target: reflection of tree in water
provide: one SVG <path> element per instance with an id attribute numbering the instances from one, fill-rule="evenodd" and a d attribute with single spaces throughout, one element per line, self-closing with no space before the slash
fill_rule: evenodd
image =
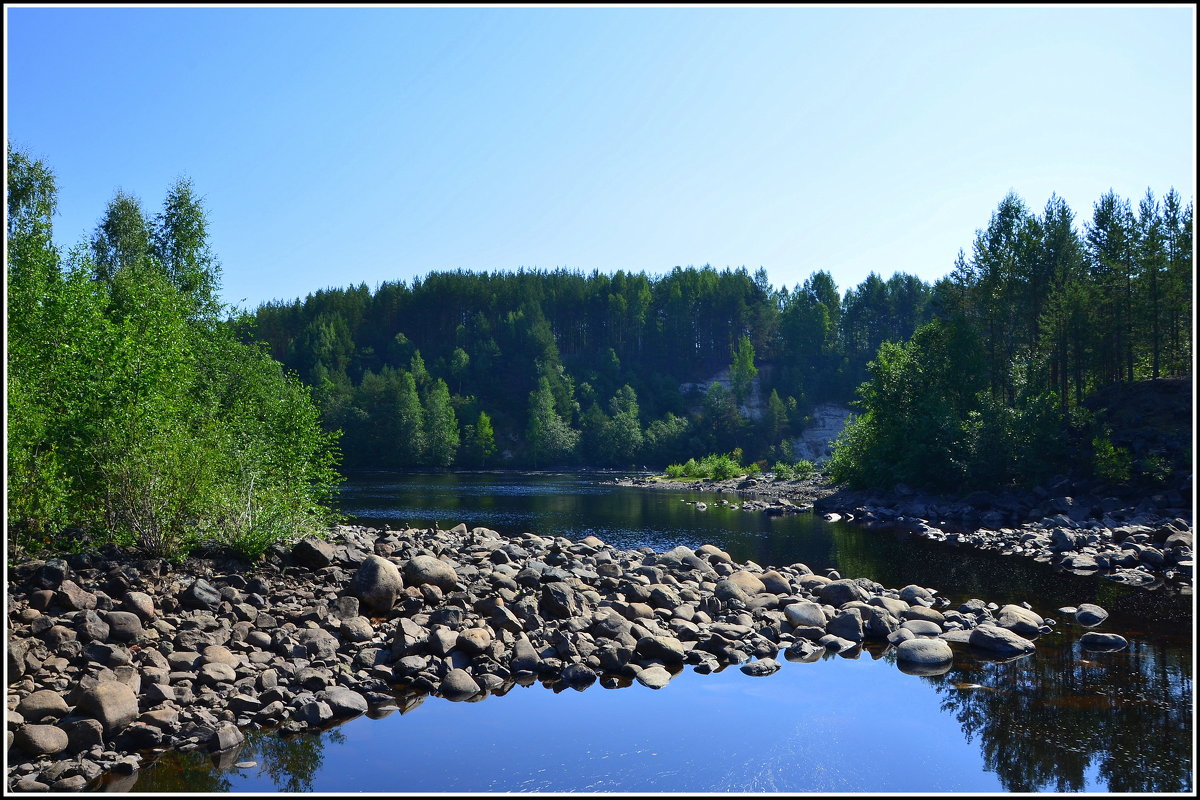
<path id="1" fill-rule="evenodd" d="M 237 762 L 256 761 L 258 773 L 269 778 L 279 792 L 312 792 L 314 779 L 322 767 L 325 743 L 343 744 L 345 735 L 336 728 L 316 734 L 304 734 L 287 738 L 261 731 L 247 731 L 245 745 L 235 754 Z M 171 752 L 163 755 L 151 768 L 142 771 L 132 791 L 163 793 L 175 792 L 226 793 L 233 791 L 229 770 L 218 766 L 213 756 L 207 754 Z"/>
<path id="2" fill-rule="evenodd" d="M 1040 648 L 1037 656 L 1006 663 L 965 664 L 948 675 L 927 679 L 943 697 L 942 710 L 955 715 L 969 742 L 978 735 L 986 769 L 995 772 L 1008 792 L 1078 792 L 1086 789 L 1086 772 L 1093 766 L 1109 792 L 1190 792 L 1192 687 L 1190 654 L 1186 650 L 1132 642 L 1126 651 L 1106 654 L 1079 652 L 1071 647 Z M 979 684 L 985 688 L 957 689 L 953 683 L 960 680 Z"/>

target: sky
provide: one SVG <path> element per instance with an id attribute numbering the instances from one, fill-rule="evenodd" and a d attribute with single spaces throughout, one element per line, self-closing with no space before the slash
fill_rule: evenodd
<path id="1" fill-rule="evenodd" d="M 271 300 L 291 301 L 324 288 L 418 279 L 432 271 L 543 269 L 663 274 L 678 266 L 765 269 L 773 286 L 793 288 L 817 270 L 828 270 L 843 292 L 874 273 L 907 272 L 930 282 L 946 275 L 1010 190 L 1039 213 L 1053 193 L 1067 200 L 1081 228 L 1099 197 L 1110 189 L 1136 206 L 1148 188 L 1159 198 L 1173 187 L 1190 202 L 1196 173 L 1195 7 L 1182 4 L 1121 6 L 403 7 L 5 7 L 5 122 L 7 143 L 48 164 L 60 188 L 54 240 L 65 250 L 89 238 L 117 189 L 136 195 L 151 218 L 177 178 L 190 177 L 208 212 L 211 246 L 222 266 L 222 299 L 248 311 Z"/>

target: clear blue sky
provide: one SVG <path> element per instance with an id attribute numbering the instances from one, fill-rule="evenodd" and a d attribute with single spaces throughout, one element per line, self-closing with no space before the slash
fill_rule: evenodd
<path id="1" fill-rule="evenodd" d="M 662 273 L 677 265 L 765 268 L 774 286 L 799 284 L 818 268 L 830 271 L 843 291 L 875 272 L 908 271 L 930 282 L 944 275 L 1010 189 L 1039 212 L 1053 191 L 1068 201 L 1081 225 L 1108 188 L 1136 203 L 1148 187 L 1160 196 L 1173 186 L 1191 201 L 1195 174 L 1195 10 L 1189 5 L 1153 7 L 529 8 L 5 8 L 7 140 L 50 164 L 61 188 L 55 239 L 67 247 L 89 236 L 118 186 L 140 197 L 152 217 L 173 179 L 188 174 L 209 209 L 212 244 L 223 266 L 224 300 L 250 309 L 273 298 L 289 300 L 329 286 L 411 279 L 435 270 L 545 268 Z"/>

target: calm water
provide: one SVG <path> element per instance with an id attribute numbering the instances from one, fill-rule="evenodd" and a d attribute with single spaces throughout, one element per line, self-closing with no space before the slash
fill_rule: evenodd
<path id="1" fill-rule="evenodd" d="M 685 668 L 661 691 L 640 686 L 555 690 L 536 682 L 475 703 L 456 703 L 433 697 L 399 696 L 400 711 L 377 719 L 364 716 L 322 733 L 289 738 L 251 733 L 243 750 L 219 765 L 210 756 L 170 754 L 108 788 L 140 792 L 825 792 L 1190 792 L 1193 787 L 1192 596 L 1132 589 L 1101 579 L 1056 573 L 1046 564 L 965 550 L 804 515 L 777 517 L 714 506 L 720 495 L 601 486 L 595 474 L 466 473 L 453 475 L 361 474 L 346 482 L 342 510 L 360 523 L 398 527 L 482 525 L 504 533 L 531 532 L 577 539 L 592 534 L 620 548 L 719 545 L 735 558 L 769 566 L 803 562 L 818 573 L 828 567 L 897 588 L 916 582 L 956 600 L 978 597 L 1001 604 L 1028 600 L 1037 612 L 1058 620 L 1057 632 L 1040 638 L 1035 655 L 1007 663 L 985 662 L 960 651 L 950 672 L 935 677 L 904 674 L 888 653 L 863 651 L 853 659 L 832 654 L 812 663 L 786 662 L 775 675 L 752 679 L 733 667 L 705 676 Z M 1100 629 L 1125 635 L 1131 646 L 1115 654 L 1084 653 L 1076 643 L 1083 630 L 1056 608 L 1094 601 L 1111 613 Z M 709 502 L 709 511 L 698 511 L 684 499 Z"/>

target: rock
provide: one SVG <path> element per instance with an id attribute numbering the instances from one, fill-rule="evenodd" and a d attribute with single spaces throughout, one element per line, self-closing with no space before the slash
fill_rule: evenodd
<path id="1" fill-rule="evenodd" d="M 298 642 L 313 659 L 329 662 L 335 659 L 340 642 L 330 633 L 323 629 L 308 628 L 301 631 L 297 638 Z"/>
<path id="2" fill-rule="evenodd" d="M 778 595 L 786 595 L 791 594 L 793 590 L 789 581 L 776 570 L 769 570 L 757 576 L 763 585 L 766 592 Z"/>
<path id="3" fill-rule="evenodd" d="M 61 752 L 68 747 L 68 735 L 64 730 L 54 725 L 34 724 L 26 724 L 17 729 L 14 739 L 14 745 L 32 756 L 52 755 Z"/>
<path id="4" fill-rule="evenodd" d="M 864 637 L 863 621 L 858 608 L 848 608 L 842 610 L 831 619 L 826 627 L 827 632 L 836 637 L 856 643 L 861 642 Z"/>
<path id="5" fill-rule="evenodd" d="M 597 676 L 595 672 L 587 666 L 582 664 L 571 664 L 564 669 L 561 678 L 563 682 L 573 687 L 580 688 L 584 688 L 591 685 L 596 680 Z"/>
<path id="6" fill-rule="evenodd" d="M 458 576 L 454 569 L 444 562 L 434 557 L 425 555 L 418 555 L 409 560 L 405 565 L 403 575 L 405 583 L 410 586 L 433 585 L 445 591 L 452 591 L 458 588 Z"/>
<path id="7" fill-rule="evenodd" d="M 1040 628 L 1044 623 L 1043 619 L 1035 613 L 1021 606 L 1013 604 L 1007 604 L 1000 609 L 996 616 L 996 625 L 1024 637 L 1037 636 Z"/>
<path id="8" fill-rule="evenodd" d="M 767 590 L 762 580 L 755 574 L 745 570 L 738 570 L 729 575 L 727 579 L 738 586 L 746 596 L 752 596 Z"/>
<path id="9" fill-rule="evenodd" d="M 368 555 L 360 565 L 349 585 L 347 590 L 349 594 L 359 599 L 364 610 L 377 616 L 387 616 L 404 586 L 400 572 L 392 562 L 377 555 Z"/>
<path id="10" fill-rule="evenodd" d="M 636 680 L 643 685 L 651 689 L 661 689 L 669 683 L 672 677 L 671 673 L 661 666 L 657 665 L 653 665 L 638 672 L 636 676 Z"/>
<path id="11" fill-rule="evenodd" d="M 1108 618 L 1108 612 L 1098 605 L 1087 603 L 1082 603 L 1076 608 L 1074 613 L 1077 622 L 1086 627 L 1092 627 L 1098 625 Z"/>
<path id="12" fill-rule="evenodd" d="M 865 590 L 854 581 L 849 579 L 838 579 L 820 586 L 815 590 L 819 598 L 838 609 L 847 602 L 868 600 L 868 596 Z"/>
<path id="13" fill-rule="evenodd" d="M 541 658 L 528 639 L 522 637 L 516 640 L 513 646 L 509 666 L 513 672 L 536 672 L 540 669 Z"/>
<path id="14" fill-rule="evenodd" d="M 317 700 L 311 700 L 301 704 L 294 712 L 294 718 L 305 726 L 312 727 L 319 727 L 333 719 L 333 713 L 328 704 Z"/>
<path id="15" fill-rule="evenodd" d="M 1079 640 L 1082 648 L 1086 650 L 1097 651 L 1114 651 L 1124 649 L 1128 643 L 1126 639 L 1118 634 L 1089 631 L 1083 634 Z"/>
<path id="16" fill-rule="evenodd" d="M 934 598 L 932 593 L 926 589 L 914 584 L 910 584 L 901 589 L 899 594 L 900 599 L 910 604 L 915 604 L 918 599 L 932 602 Z"/>
<path id="17" fill-rule="evenodd" d="M 242 744 L 245 740 L 244 735 L 237 726 L 228 722 L 225 722 L 218 726 L 208 745 L 210 751 L 225 751 Z"/>
<path id="18" fill-rule="evenodd" d="M 948 643 L 940 639 L 919 637 L 901 642 L 897 647 L 897 659 L 902 662 L 931 665 L 944 663 L 953 660 L 953 651 Z"/>
<path id="19" fill-rule="evenodd" d="M 681 642 L 673 637 L 651 635 L 640 638 L 636 645 L 636 653 L 648 659 L 657 659 L 669 664 L 682 664 L 685 659 L 685 651 Z"/>
<path id="20" fill-rule="evenodd" d="M 7 652 L 7 679 L 10 684 L 17 682 L 24 674 L 26 670 L 26 664 L 25 660 L 28 650 L 28 643 L 23 640 L 9 638 Z"/>
<path id="21" fill-rule="evenodd" d="M 107 737 L 122 730 L 136 718 L 139 710 L 136 694 L 127 684 L 115 681 L 105 681 L 82 691 L 76 707 L 77 712 L 93 717 L 101 723 Z"/>
<path id="22" fill-rule="evenodd" d="M 133 642 L 144 635 L 143 629 L 140 617 L 136 613 L 125 611 L 109 611 L 104 613 L 104 619 L 109 627 L 109 634 L 107 638 L 112 641 L 123 642 Z"/>
<path id="23" fill-rule="evenodd" d="M 64 579 L 59 586 L 54 598 L 66 608 L 73 610 L 90 610 L 97 608 L 97 598 L 95 594 L 86 591 L 73 581 Z"/>
<path id="24" fill-rule="evenodd" d="M 1036 647 L 1033 643 L 1014 632 L 992 624 L 981 624 L 972 630 L 969 640 L 971 646 L 993 653 L 1003 658 L 1025 655 L 1034 651 Z"/>
<path id="25" fill-rule="evenodd" d="M 740 671 L 748 675 L 756 677 L 769 675 L 778 671 L 782 667 L 774 658 L 763 658 L 749 662 L 740 666 Z"/>
<path id="26" fill-rule="evenodd" d="M 291 557 L 294 564 L 316 570 L 326 567 L 333 563 L 334 557 L 334 549 L 332 544 L 319 538 L 310 536 L 302 539 L 292 547 Z"/>
<path id="27" fill-rule="evenodd" d="M 38 690 L 21 699 L 17 706 L 16 711 L 28 722 L 37 723 L 46 717 L 59 718 L 66 714 L 69 709 L 68 704 L 58 692 L 51 690 Z"/>
<path id="28" fill-rule="evenodd" d="M 450 670 L 442 680 L 440 692 L 443 697 L 453 700 L 460 700 L 472 697 L 480 692 L 481 688 L 471 675 L 463 669 L 456 668 Z"/>
<path id="29" fill-rule="evenodd" d="M 824 628 L 827 623 L 827 619 L 819 604 L 804 601 L 788 605 L 784 609 L 785 618 L 792 627 L 812 626 Z"/>
<path id="30" fill-rule="evenodd" d="M 233 683 L 237 678 L 235 670 L 227 664 L 214 662 L 215 663 L 206 663 L 201 666 L 199 672 L 199 678 L 202 684 L 215 685 L 225 683 Z"/>
<path id="31" fill-rule="evenodd" d="M 126 611 L 136 614 L 142 621 L 151 621 L 155 616 L 155 608 L 153 600 L 148 594 L 137 591 L 128 591 L 124 597 L 122 603 Z"/>
<path id="32" fill-rule="evenodd" d="M 901 624 L 901 628 L 909 630 L 919 637 L 938 637 L 942 632 L 941 627 L 936 623 L 922 619 L 910 619 Z"/>
<path id="33" fill-rule="evenodd" d="M 201 610 L 215 611 L 220 607 L 221 599 L 219 591 L 209 583 L 201 578 L 196 578 L 179 594 L 179 599 L 184 607 Z"/>
<path id="34" fill-rule="evenodd" d="M 360 694 L 344 686 L 335 686 L 318 693 L 317 699 L 326 703 L 331 710 L 334 718 L 338 719 L 355 716 L 364 713 L 368 710 L 368 701 Z"/>
<path id="35" fill-rule="evenodd" d="M 95 611 L 89 609 L 80 612 L 75 619 L 75 629 L 81 642 L 103 642 L 109 637 L 110 627 Z"/>

